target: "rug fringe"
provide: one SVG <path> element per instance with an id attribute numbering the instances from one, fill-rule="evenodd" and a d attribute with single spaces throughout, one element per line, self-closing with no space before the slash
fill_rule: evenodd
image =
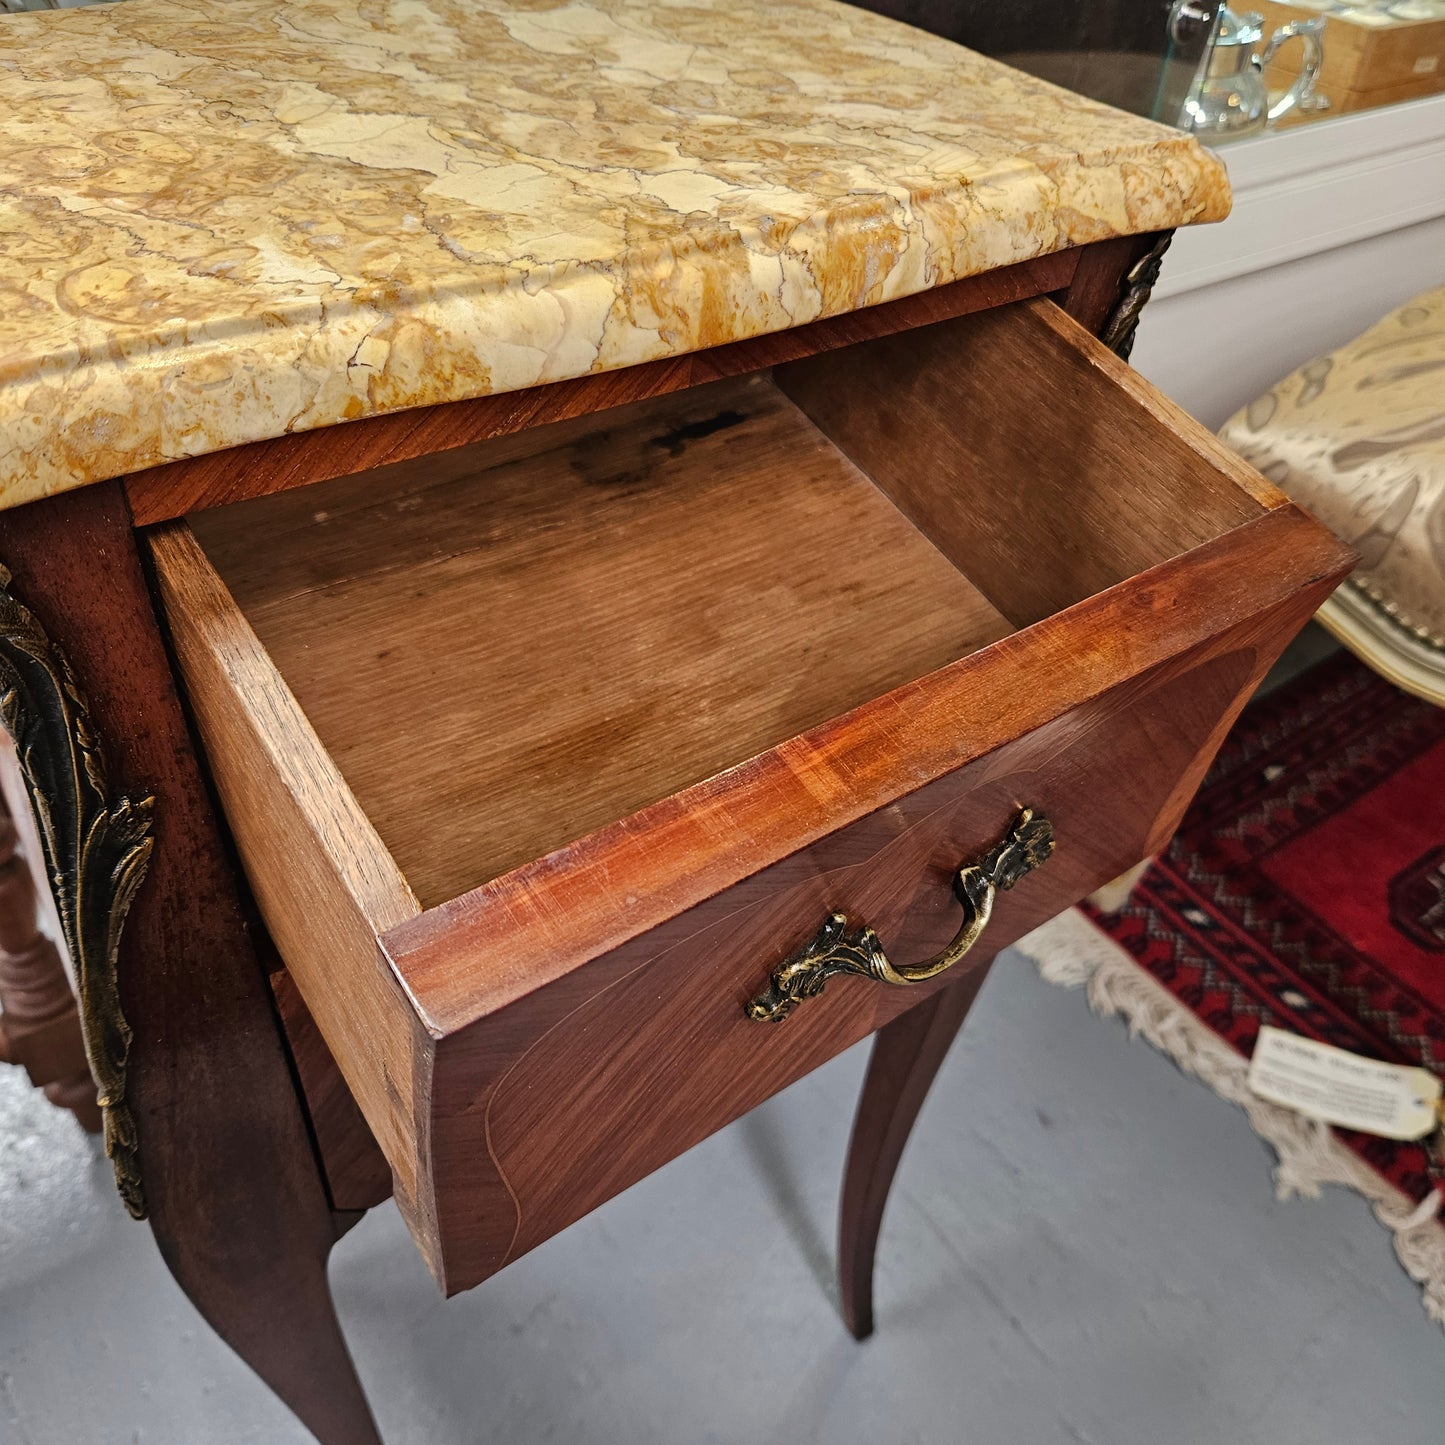
<path id="1" fill-rule="evenodd" d="M 1335 1138 L 1329 1127 L 1252 1095 L 1247 1086 L 1248 1062 L 1194 1015 L 1077 909 L 1071 909 L 1020 940 L 1016 947 L 1034 962 L 1044 980 L 1067 988 L 1084 988 L 1091 1010 L 1104 1017 L 1121 1016 L 1132 1035 L 1141 1036 L 1222 1097 L 1243 1109 L 1253 1129 L 1276 1151 L 1275 1188 L 1278 1199 L 1318 1197 L 1324 1184 L 1341 1184 L 1368 1198 L 1379 1221 L 1392 1232 L 1396 1254 L 1404 1270 L 1420 1287 L 1427 1316 L 1445 1328 L 1445 1227 L 1437 1217 L 1442 1201 L 1438 1190 L 1417 1202 L 1405 1196 Z"/>

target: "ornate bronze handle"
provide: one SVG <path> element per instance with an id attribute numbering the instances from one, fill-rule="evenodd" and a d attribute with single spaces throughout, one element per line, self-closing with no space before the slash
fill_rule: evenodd
<path id="1" fill-rule="evenodd" d="M 952 942 L 937 956 L 918 964 L 897 966 L 889 961 L 875 932 L 867 925 L 849 934 L 847 916 L 834 912 L 810 942 L 784 960 L 772 974 L 768 987 L 746 1004 L 746 1012 L 754 1021 L 777 1022 L 786 1018 L 800 1002 L 821 993 L 828 979 L 838 974 L 851 974 L 897 985 L 909 985 L 931 979 L 954 965 L 973 947 L 989 921 L 998 889 L 1011 889 L 1021 878 L 1047 860 L 1054 848 L 1053 826 L 1047 818 L 1026 808 L 1019 813 L 1007 835 L 977 862 L 960 867 L 954 886 L 964 906 L 964 922 Z"/>

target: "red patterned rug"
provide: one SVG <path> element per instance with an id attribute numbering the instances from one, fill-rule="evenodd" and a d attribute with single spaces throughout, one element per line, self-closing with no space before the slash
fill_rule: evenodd
<path id="1" fill-rule="evenodd" d="M 1445 1158 L 1420 1143 L 1396 1143 L 1314 1123 L 1249 1095 L 1243 1080 L 1260 1024 L 1269 1024 L 1375 1058 L 1418 1065 L 1445 1076 L 1445 712 L 1399 691 L 1346 654 L 1335 655 L 1248 708 L 1231 734 L 1169 849 L 1149 866 L 1120 911 L 1105 914 L 1089 904 L 1040 929 L 1022 944 L 1053 982 L 1087 986 L 1096 1011 L 1120 1014 L 1184 1067 L 1248 1110 L 1256 1129 L 1277 1147 L 1280 1192 L 1314 1194 L 1324 1182 L 1348 1183 L 1368 1195 L 1395 1235 L 1402 1262 L 1425 1289 L 1427 1310 L 1445 1324 L 1445 1230 L 1436 1218 L 1445 1190 Z"/>

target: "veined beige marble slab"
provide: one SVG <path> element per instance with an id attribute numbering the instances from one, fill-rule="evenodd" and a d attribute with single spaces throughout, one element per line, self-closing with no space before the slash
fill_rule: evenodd
<path id="1" fill-rule="evenodd" d="M 1188 137 L 1076 97 L 935 38 L 830 0 L 128 0 L 121 5 L 7 17 L 0 34 L 0 507 L 178 458 L 360 417 L 576 377 L 802 324 L 1081 243 L 1223 217 L 1229 194 L 1222 166 Z"/>

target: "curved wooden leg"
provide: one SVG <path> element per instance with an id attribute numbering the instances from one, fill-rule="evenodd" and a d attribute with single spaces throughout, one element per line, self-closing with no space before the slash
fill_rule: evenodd
<path id="1" fill-rule="evenodd" d="M 134 1032 L 123 1094 L 134 1118 L 141 1197 L 166 1264 L 201 1314 L 313 1432 L 322 1445 L 381 1445 L 338 1325 L 326 1279 L 326 1260 L 343 1221 L 334 1216 L 282 1037 L 270 987 L 246 929 L 240 891 L 177 694 L 119 486 L 104 484 L 0 513 L 0 555 L 14 575 L 14 592 L 43 624 L 89 698 L 94 733 L 109 753 L 114 791 L 155 797 L 155 852 L 121 934 L 118 964 L 119 1005 Z"/>
<path id="2" fill-rule="evenodd" d="M 182 1243 L 158 1226 L 156 1238 L 178 1283 L 210 1325 L 296 1415 L 323 1445 L 382 1445 L 335 1313 L 326 1272 L 330 1247 L 350 1220 L 343 1216 L 324 1231 L 315 1228 L 318 1216 L 272 1214 L 270 1220 L 280 1236 L 262 1244 L 255 1235 L 238 1240 L 227 1231 L 213 1241 L 214 1256 L 197 1249 L 193 1233 Z"/>
<path id="3" fill-rule="evenodd" d="M 873 1270 L 881 1220 L 898 1164 L 926 1095 L 991 966 L 991 959 L 883 1027 L 876 1035 L 857 1110 L 844 1172 L 839 1231 L 839 1270 L 843 1319 L 854 1337 L 862 1341 L 873 1332 Z"/>

